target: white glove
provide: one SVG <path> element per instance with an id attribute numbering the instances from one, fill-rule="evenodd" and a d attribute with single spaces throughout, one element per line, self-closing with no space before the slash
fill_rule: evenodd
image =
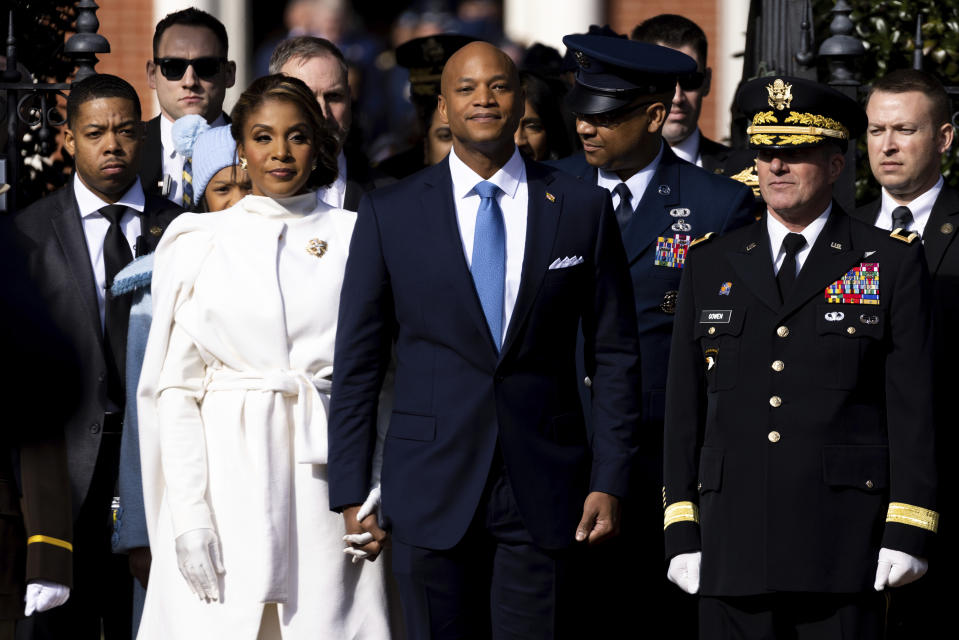
<path id="1" fill-rule="evenodd" d="M 70 588 L 62 584 L 41 580 L 28 582 L 25 597 L 25 615 L 29 616 L 36 612 L 43 612 L 62 605 L 68 600 L 70 593 Z"/>
<path id="2" fill-rule="evenodd" d="M 876 591 L 882 591 L 886 586 L 893 587 L 903 586 L 919 579 L 925 574 L 928 568 L 928 561 L 924 559 L 899 551 L 887 548 L 881 548 L 879 552 L 877 569 L 874 587 Z"/>
<path id="3" fill-rule="evenodd" d="M 219 600 L 220 593 L 217 574 L 225 573 L 221 558 L 219 539 L 215 531 L 208 528 L 201 528 L 187 531 L 176 538 L 175 545 L 179 570 L 195 594 L 203 601 Z"/>
<path id="4" fill-rule="evenodd" d="M 351 545 L 363 546 L 373 541 L 373 533 L 366 532 L 359 534 L 347 534 L 342 539 L 350 545 L 343 550 L 345 554 L 352 555 L 352 563 L 356 563 L 363 559 L 367 558 L 369 554 L 365 551 L 355 548 Z M 376 485 L 370 492 L 367 498 L 357 513 L 356 517 L 358 522 L 362 522 L 365 518 L 371 514 L 376 513 L 379 524 L 379 509 L 381 502 L 381 492 L 380 485 Z"/>
<path id="5" fill-rule="evenodd" d="M 699 590 L 701 558 L 701 551 L 682 554 L 673 557 L 670 561 L 667 573 L 667 578 L 688 594 L 696 594 Z"/>

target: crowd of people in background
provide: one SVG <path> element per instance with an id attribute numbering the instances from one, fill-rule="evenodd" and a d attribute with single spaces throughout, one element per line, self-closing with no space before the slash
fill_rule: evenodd
<path id="1" fill-rule="evenodd" d="M 680 14 L 655 15 L 625 35 L 595 24 L 563 39 L 567 51 L 506 42 L 495 1 L 442 2 L 397 18 L 386 50 L 353 26 L 348 1 L 289 0 L 283 34 L 256 49 L 253 80 L 228 114 L 222 106 L 237 77 L 226 28 L 212 14 L 190 7 L 158 22 L 146 71 L 160 111 L 149 120 L 128 80 L 100 73 L 71 86 L 63 147 L 75 163 L 69 185 L 17 212 L 1 226 L 5 347 L 24 382 L 6 390 L 20 426 L 0 438 L 0 640 L 214 638 L 532 638 L 599 637 L 905 639 L 940 631 L 956 557 L 952 500 L 943 490 L 956 350 L 947 330 L 957 317 L 959 193 L 944 184 L 938 163 L 954 142 L 948 97 L 936 78 L 919 70 L 892 71 L 872 85 L 865 106 L 823 84 L 782 75 L 743 82 L 735 101 L 748 118 L 748 149 L 734 151 L 702 134 L 698 121 L 712 82 L 705 32 Z M 864 135 L 882 199 L 846 213 L 832 197 L 849 146 Z M 50 376 L 63 391 L 44 396 Z"/>

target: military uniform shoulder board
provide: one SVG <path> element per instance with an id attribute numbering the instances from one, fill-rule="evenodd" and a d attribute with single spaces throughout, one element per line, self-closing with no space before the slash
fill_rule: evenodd
<path id="1" fill-rule="evenodd" d="M 896 228 L 890 233 L 890 237 L 905 243 L 910 244 L 916 240 L 920 235 L 916 232 L 911 232 L 905 235 L 902 228 Z"/>
<path id="2" fill-rule="evenodd" d="M 698 238 L 694 240 L 690 243 L 688 248 L 691 249 L 700 243 L 704 243 L 712 239 L 713 236 L 715 236 L 715 232 L 709 232 L 703 236 Z"/>

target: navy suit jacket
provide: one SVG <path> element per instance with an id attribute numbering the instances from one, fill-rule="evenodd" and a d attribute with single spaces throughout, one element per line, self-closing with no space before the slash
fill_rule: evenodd
<path id="1" fill-rule="evenodd" d="M 636 323 L 626 261 L 608 193 L 536 162 L 527 162 L 528 222 L 520 289 L 501 352 L 496 351 L 468 267 L 457 222 L 447 159 L 398 183 L 364 195 L 353 237 L 340 306 L 329 433 L 330 504 L 335 511 L 363 501 L 368 493 L 378 393 L 395 343 L 395 401 L 385 444 L 382 472 L 383 515 L 396 538 L 407 544 L 436 549 L 452 548 L 463 537 L 478 507 L 498 443 L 521 516 L 535 542 L 548 549 L 570 545 L 589 490 L 623 496 L 627 490 L 639 416 L 637 388 L 640 368 Z M 585 330 L 587 358 L 593 378 L 593 433 L 588 437 L 576 388 L 575 359 L 577 329 L 581 321 Z M 584 262 L 569 268 L 547 269 L 556 258 L 580 256 Z"/>
<path id="2" fill-rule="evenodd" d="M 673 209 L 684 208 L 689 210 L 689 215 L 683 219 L 692 229 L 684 233 L 695 238 L 710 232 L 724 233 L 754 221 L 752 194 L 747 187 L 726 177 L 715 175 L 677 157 L 665 144 L 662 159 L 622 236 L 629 265 L 635 299 L 642 356 L 642 400 L 644 421 L 663 422 L 665 389 L 675 298 L 671 306 L 665 298 L 677 295 L 682 269 L 654 265 L 658 237 L 672 238 L 677 232 L 670 227 L 680 219 L 669 214 Z M 579 153 L 552 164 L 591 185 L 597 185 L 597 169 L 588 164 L 583 154 Z M 582 393 L 587 393 L 583 383 Z"/>

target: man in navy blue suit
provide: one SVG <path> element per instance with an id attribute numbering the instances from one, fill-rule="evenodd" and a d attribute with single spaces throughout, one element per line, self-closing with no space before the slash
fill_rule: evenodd
<path id="1" fill-rule="evenodd" d="M 697 237 L 741 227 L 753 220 L 753 199 L 748 187 L 679 159 L 662 138 L 678 79 L 697 72 L 697 63 L 689 56 L 670 48 L 607 36 L 570 35 L 563 38 L 577 62 L 576 83 L 566 99 L 576 118 L 576 127 L 585 151 L 554 164 L 583 180 L 611 191 L 632 278 L 642 355 L 642 387 L 634 391 L 642 396 L 643 440 L 631 495 L 636 508 L 628 510 L 618 548 L 601 549 L 594 555 L 615 557 L 617 570 L 633 575 L 660 561 L 656 554 L 662 551 L 662 530 L 657 518 L 661 509 L 663 419 L 667 368 L 674 313 L 686 250 Z M 675 638 L 695 635 L 695 609 L 693 600 L 674 591 L 663 578 L 661 588 L 653 590 L 654 605 Z M 616 610 L 627 608 L 635 594 L 613 588 L 609 593 L 594 589 L 598 606 L 609 606 Z M 581 393 L 587 397 L 590 380 L 581 375 Z M 627 618 L 619 617 L 611 621 L 630 624 Z M 607 633 L 625 632 L 626 628 L 612 628 Z M 606 566 L 612 563 L 596 558 L 596 564 Z"/>
<path id="2" fill-rule="evenodd" d="M 343 512 L 348 532 L 367 530 L 378 539 L 356 549 L 376 554 L 382 537 L 373 514 L 357 524 L 356 513 L 368 494 L 376 428 L 377 397 L 394 347 L 396 360 L 394 405 L 383 453 L 382 518 L 393 537 L 393 562 L 410 638 L 555 638 L 570 633 L 581 616 L 572 572 L 579 547 L 615 536 L 636 448 L 640 365 L 635 313 L 625 255 L 608 193 L 519 156 L 512 137 L 523 112 L 524 99 L 514 64 L 497 48 L 478 41 L 460 49 L 445 66 L 438 109 L 449 122 L 455 144 L 447 160 L 364 197 L 353 237 L 340 306 L 329 435 L 330 507 Z M 592 434 L 588 437 L 576 384 L 575 360 L 577 329 L 583 324 L 587 368 L 592 379 Z"/>

